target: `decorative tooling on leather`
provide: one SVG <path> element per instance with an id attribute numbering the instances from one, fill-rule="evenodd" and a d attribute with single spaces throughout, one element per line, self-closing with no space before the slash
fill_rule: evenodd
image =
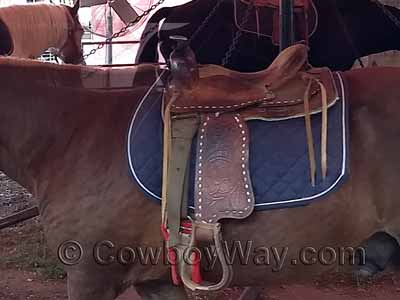
<path id="1" fill-rule="evenodd" d="M 247 217 L 252 213 L 254 205 L 254 197 L 250 178 L 248 161 L 249 159 L 249 132 L 246 124 L 239 114 L 207 114 L 203 115 L 198 135 L 195 186 L 195 219 L 210 223 L 214 223 L 223 218 L 232 218 L 241 219 Z"/>

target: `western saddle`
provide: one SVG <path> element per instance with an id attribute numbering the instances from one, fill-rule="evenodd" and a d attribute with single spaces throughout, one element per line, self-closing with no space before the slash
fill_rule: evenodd
<path id="1" fill-rule="evenodd" d="M 249 131 L 245 121 L 253 119 L 276 120 L 300 117 L 304 117 L 309 150 L 310 170 L 310 184 L 314 184 L 316 169 L 315 155 L 311 125 L 311 114 L 322 112 L 321 149 L 321 161 L 322 175 L 326 175 L 327 157 L 326 153 L 327 135 L 327 111 L 329 106 L 334 104 L 337 98 L 331 71 L 326 68 L 317 69 L 309 67 L 307 58 L 308 48 L 302 44 L 285 49 L 267 70 L 249 74 L 232 71 L 219 66 L 212 65 L 198 66 L 193 53 L 185 42 L 181 41 L 170 57 L 171 78 L 166 88 L 164 104 L 164 144 L 162 210 L 162 231 L 169 247 L 169 257 L 172 262 L 172 278 L 175 284 L 182 282 L 191 290 L 215 291 L 229 285 L 233 271 L 226 261 L 222 245 L 222 237 L 220 220 L 224 218 L 244 219 L 252 213 L 254 208 L 254 199 L 249 171 Z M 222 277 L 221 282 L 207 285 L 203 283 L 200 275 L 199 256 L 194 249 L 200 244 L 214 244 L 222 269 Z M 189 164 L 192 141 L 197 135 L 195 176 L 194 181 L 194 214 L 188 213 Z M 193 262 L 188 264 L 188 258 Z"/>
<path id="2" fill-rule="evenodd" d="M 238 28 L 243 31 L 256 34 L 260 36 L 266 36 L 271 38 L 274 45 L 279 45 L 280 27 L 280 0 L 235 0 L 235 21 Z M 295 30 L 294 37 L 296 42 L 303 41 L 307 44 L 310 37 L 313 35 L 317 28 L 318 22 L 318 14 L 314 2 L 311 0 L 294 0 L 293 2 L 294 26 Z M 242 23 L 247 13 L 250 14 L 251 20 L 256 20 L 253 22 Z"/>

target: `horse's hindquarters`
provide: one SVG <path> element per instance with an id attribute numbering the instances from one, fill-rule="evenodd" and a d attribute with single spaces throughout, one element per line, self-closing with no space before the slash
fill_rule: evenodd
<path id="1" fill-rule="evenodd" d="M 12 38 L 8 29 L 8 28 L 5 23 L 1 20 L 0 21 L 0 55 L 9 55 L 12 53 L 13 49 L 13 45 Z"/>

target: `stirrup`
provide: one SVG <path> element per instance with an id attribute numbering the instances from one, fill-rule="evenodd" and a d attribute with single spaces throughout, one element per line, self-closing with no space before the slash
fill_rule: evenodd
<path id="1" fill-rule="evenodd" d="M 233 269 L 231 265 L 229 265 L 226 259 L 222 245 L 221 223 L 211 223 L 195 222 L 192 223 L 192 234 L 190 243 L 188 248 L 184 249 L 181 247 L 179 255 L 181 261 L 180 268 L 180 273 L 182 281 L 187 288 L 193 291 L 199 290 L 200 291 L 217 291 L 228 286 L 232 280 L 233 276 Z M 222 267 L 222 278 L 218 283 L 207 285 L 198 284 L 191 279 L 191 265 L 187 263 L 185 256 L 187 249 L 195 249 L 197 241 L 215 242 L 216 252 Z"/>

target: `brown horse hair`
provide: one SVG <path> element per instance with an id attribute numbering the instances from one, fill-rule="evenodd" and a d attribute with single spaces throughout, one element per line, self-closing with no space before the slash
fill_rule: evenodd
<path id="1" fill-rule="evenodd" d="M 5 35 L 4 31 L 8 28 L 8 34 L 11 41 L 6 43 L 2 52 L 6 50 L 11 55 L 26 58 L 35 58 L 42 54 L 48 47 L 62 47 L 68 37 L 68 25 L 71 21 L 71 16 L 67 6 L 48 4 L 29 4 L 25 5 L 19 5 L 0 7 L 0 19 L 5 26 L 0 26 L 0 34 Z"/>

